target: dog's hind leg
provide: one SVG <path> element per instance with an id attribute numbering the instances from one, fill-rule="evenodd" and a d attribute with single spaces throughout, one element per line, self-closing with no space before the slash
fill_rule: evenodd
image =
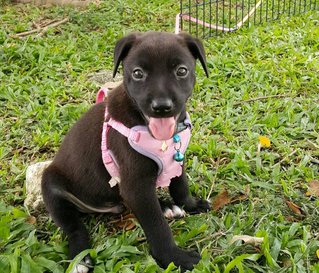
<path id="1" fill-rule="evenodd" d="M 190 193 L 186 176 L 184 170 L 181 176 L 180 177 L 176 177 L 172 179 L 170 184 L 169 189 L 170 194 L 173 199 L 175 204 L 180 207 L 184 209 L 187 212 L 191 214 L 195 214 L 209 211 L 210 209 L 210 203 L 206 200 L 205 200 L 198 198 L 193 197 Z"/>
<path id="2" fill-rule="evenodd" d="M 80 218 L 80 214 L 75 205 L 66 199 L 66 186 L 69 182 L 67 178 L 59 173 L 58 169 L 51 166 L 49 166 L 44 172 L 42 179 L 42 192 L 44 201 L 47 209 L 55 223 L 64 231 L 68 238 L 69 244 L 69 257 L 72 259 L 83 250 L 90 248 L 88 233 Z M 89 271 L 89 267 L 92 263 L 91 258 L 87 256 L 83 259 L 84 265 L 77 265 L 73 273 L 85 273 Z"/>

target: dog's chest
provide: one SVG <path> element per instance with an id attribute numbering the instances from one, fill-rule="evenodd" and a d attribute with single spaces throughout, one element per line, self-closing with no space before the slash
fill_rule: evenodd
<path id="1" fill-rule="evenodd" d="M 112 178 L 109 182 L 110 186 L 112 187 L 120 183 L 120 176 L 119 167 L 122 162 L 117 162 L 115 157 L 112 152 L 107 146 L 107 140 L 108 128 L 112 127 L 127 138 L 130 145 L 134 150 L 156 162 L 158 166 L 158 175 L 156 183 L 157 187 L 168 187 L 171 179 L 182 175 L 183 156 L 188 146 L 191 135 L 191 131 L 189 127 L 187 127 L 172 138 L 165 141 L 155 139 L 149 132 L 146 126 L 136 126 L 132 128 L 127 128 L 113 120 L 110 120 L 104 123 L 104 129 L 102 135 L 102 157 L 105 166 Z"/>

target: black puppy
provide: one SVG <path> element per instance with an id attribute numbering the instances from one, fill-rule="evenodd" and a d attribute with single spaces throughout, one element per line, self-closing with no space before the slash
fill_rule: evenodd
<path id="1" fill-rule="evenodd" d="M 123 61 L 124 82 L 110 93 L 105 102 L 94 105 L 72 128 L 66 136 L 59 151 L 51 164 L 44 172 L 42 182 L 42 192 L 47 209 L 55 222 L 67 234 L 69 241 L 70 257 L 72 258 L 82 251 L 90 247 L 88 233 L 80 219 L 79 212 L 104 212 L 121 213 L 125 206 L 132 210 L 144 230 L 152 255 L 161 267 L 167 267 L 170 261 L 184 270 L 191 269 L 200 259 L 198 252 L 181 250 L 175 243 L 169 226 L 163 215 L 156 193 L 156 183 L 159 167 L 155 161 L 133 149 L 127 138 L 111 127 L 107 132 L 107 145 L 119 168 L 120 183 L 114 186 L 109 183 L 111 176 L 103 164 L 101 149 L 102 131 L 106 106 L 108 110 L 107 120 L 111 118 L 130 128 L 139 125 L 147 126 L 152 137 L 164 144 L 166 139 L 171 139 L 186 118 L 186 102 L 192 92 L 195 82 L 195 60 L 199 59 L 207 75 L 207 70 L 204 49 L 200 41 L 187 34 L 173 34 L 158 32 L 150 32 L 143 34 L 131 34 L 118 41 L 115 48 L 114 61 L 114 76 Z M 181 175 L 171 179 L 169 187 L 170 194 L 175 204 L 190 213 L 200 213 L 210 209 L 207 201 L 192 197 L 189 192 L 184 169 Z M 88 268 L 81 266 L 75 272 L 87 272 Z M 90 258 L 86 256 L 85 262 L 90 265 Z M 177 158 L 181 162 L 184 158 Z"/>

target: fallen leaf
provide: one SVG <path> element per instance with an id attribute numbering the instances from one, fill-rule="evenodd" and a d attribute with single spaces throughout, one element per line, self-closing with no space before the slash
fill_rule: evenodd
<path id="1" fill-rule="evenodd" d="M 133 230 L 136 226 L 135 221 L 135 217 L 134 215 L 130 213 L 125 215 L 119 219 L 112 221 L 109 222 L 113 224 L 117 227 L 126 231 Z"/>
<path id="2" fill-rule="evenodd" d="M 126 223 L 123 227 L 124 230 L 127 231 L 135 229 L 136 225 L 134 221 L 130 221 Z"/>
<path id="3" fill-rule="evenodd" d="M 290 201 L 287 200 L 286 202 L 288 206 L 295 214 L 302 215 L 302 211 L 300 207 L 294 203 Z"/>
<path id="4" fill-rule="evenodd" d="M 252 245 L 257 246 L 263 243 L 264 238 L 262 237 L 255 237 L 247 235 L 234 235 L 232 239 L 230 243 L 230 244 L 234 243 L 234 242 L 239 240 L 244 241 L 245 244 L 249 244 Z"/>
<path id="5" fill-rule="evenodd" d="M 224 190 L 224 191 L 218 194 L 214 199 L 212 203 L 212 207 L 214 211 L 217 211 L 223 207 L 231 202 L 231 198 L 230 198 L 227 190 Z"/>
<path id="6" fill-rule="evenodd" d="M 306 191 L 306 196 L 315 196 L 319 197 L 319 182 L 318 180 L 314 180 L 310 182 L 309 183 L 309 187 L 307 193 Z"/>
<path id="7" fill-rule="evenodd" d="M 244 193 L 247 195 L 251 194 L 250 193 L 250 185 L 247 184 L 244 189 Z"/>
<path id="8" fill-rule="evenodd" d="M 229 195 L 228 191 L 226 190 L 223 191 L 217 195 L 214 199 L 212 203 L 212 207 L 214 211 L 217 211 L 223 207 L 228 204 L 231 204 L 243 201 L 247 199 L 248 197 L 249 192 L 249 188 L 245 188 L 245 193 L 241 193 L 235 196 L 231 197 Z"/>
<path id="9" fill-rule="evenodd" d="M 270 139 L 268 137 L 264 136 L 260 136 L 258 137 L 259 143 L 261 146 L 261 147 L 265 147 L 269 148 L 271 145 Z"/>
<path id="10" fill-rule="evenodd" d="M 35 217 L 31 215 L 26 218 L 26 222 L 32 225 L 35 225 L 36 223 L 36 217 Z"/>
<path id="11" fill-rule="evenodd" d="M 232 204 L 234 203 L 243 201 L 247 199 L 248 197 L 249 196 L 245 194 L 241 194 L 236 196 L 232 198 L 231 197 L 230 203 Z"/>
<path id="12" fill-rule="evenodd" d="M 300 222 L 300 219 L 298 219 L 292 216 L 286 216 L 285 219 L 286 221 L 291 222 Z"/>

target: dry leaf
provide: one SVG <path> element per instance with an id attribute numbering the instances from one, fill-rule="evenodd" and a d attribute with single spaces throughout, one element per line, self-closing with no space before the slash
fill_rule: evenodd
<path id="1" fill-rule="evenodd" d="M 319 182 L 318 180 L 314 180 L 310 182 L 309 183 L 309 187 L 307 192 L 306 193 L 307 196 L 315 196 L 319 197 Z"/>
<path id="2" fill-rule="evenodd" d="M 127 221 L 123 227 L 124 230 L 126 231 L 133 230 L 136 226 L 135 222 L 133 221 Z"/>
<path id="3" fill-rule="evenodd" d="M 232 204 L 234 203 L 243 201 L 247 199 L 248 197 L 249 189 L 245 189 L 245 193 L 238 194 L 237 196 L 231 197 L 229 195 L 227 190 L 225 190 L 218 194 L 214 199 L 212 203 L 212 207 L 214 211 L 217 211 L 223 207 L 228 204 Z"/>
<path id="4" fill-rule="evenodd" d="M 126 231 L 132 230 L 136 227 L 135 220 L 135 216 L 132 214 L 126 214 L 125 216 L 121 217 L 121 219 L 116 220 L 109 222 L 115 225 L 117 227 Z"/>
<path id="5" fill-rule="evenodd" d="M 294 203 L 290 201 L 286 201 L 286 202 L 288 206 L 295 214 L 302 215 L 302 211 L 300 207 Z"/>
<path id="6" fill-rule="evenodd" d="M 234 242 L 239 240 L 244 241 L 245 244 L 249 244 L 252 245 L 257 246 L 263 243 L 264 238 L 262 237 L 255 237 L 247 235 L 234 235 L 232 239 L 230 243 L 230 244 L 234 243 Z"/>
<path id="7" fill-rule="evenodd" d="M 244 193 L 247 195 L 251 194 L 250 193 L 250 185 L 247 184 L 244 189 Z"/>
<path id="8" fill-rule="evenodd" d="M 286 221 L 291 222 L 300 222 L 300 219 L 298 219 L 292 216 L 286 216 L 285 219 Z"/>
<path id="9" fill-rule="evenodd" d="M 230 203 L 234 203 L 243 201 L 247 199 L 248 197 L 249 196 L 245 194 L 241 194 L 236 196 L 232 198 L 231 197 Z"/>
<path id="10" fill-rule="evenodd" d="M 32 225 L 35 225 L 36 223 L 36 217 L 35 217 L 31 215 L 26 218 L 26 222 Z"/>
<path id="11" fill-rule="evenodd" d="M 223 207 L 231 202 L 231 200 L 230 198 L 227 190 L 224 190 L 224 191 L 218 194 L 214 199 L 212 203 L 212 207 L 214 211 L 217 211 Z"/>

